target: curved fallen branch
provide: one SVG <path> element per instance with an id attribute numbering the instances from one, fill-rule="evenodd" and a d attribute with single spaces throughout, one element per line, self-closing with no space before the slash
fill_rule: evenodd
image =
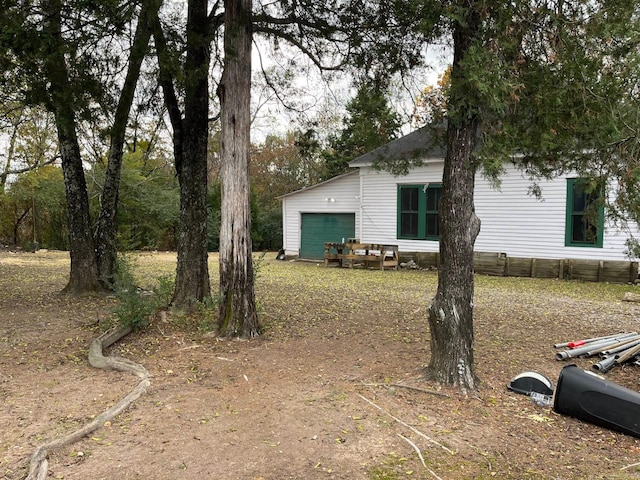
<path id="1" fill-rule="evenodd" d="M 427 469 L 430 474 L 435 478 L 438 480 L 442 480 L 436 473 L 427 467 L 427 466 L 420 450 L 417 446 L 416 444 L 406 437 L 399 433 L 396 434 L 403 439 L 413 447 L 419 457 L 419 458 L 425 469 Z"/>
<path id="2" fill-rule="evenodd" d="M 83 427 L 62 438 L 50 442 L 37 448 L 31 457 L 29 473 L 25 480 L 46 480 L 48 469 L 48 462 L 47 457 L 50 451 L 76 442 L 103 426 L 105 422 L 110 421 L 125 410 L 144 393 L 150 385 L 150 373 L 141 365 L 126 359 L 103 356 L 103 350 L 131 332 L 131 327 L 123 327 L 121 328 L 108 330 L 95 339 L 90 346 L 88 357 L 90 365 L 96 368 L 117 370 L 134 374 L 141 379 L 134 389 L 117 403 L 96 417 Z"/>
<path id="3" fill-rule="evenodd" d="M 388 416 L 400 424 L 408 428 L 418 435 L 424 438 L 435 445 L 439 446 L 441 448 L 451 455 L 455 455 L 456 452 L 443 445 L 412 426 L 394 416 L 389 412 L 372 401 L 362 395 L 357 394 L 357 396 Z"/>

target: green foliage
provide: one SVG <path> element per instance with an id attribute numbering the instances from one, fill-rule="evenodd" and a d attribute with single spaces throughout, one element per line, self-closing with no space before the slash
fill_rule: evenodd
<path id="1" fill-rule="evenodd" d="M 478 140 L 474 167 L 479 166 L 487 177 L 498 183 L 504 162 L 513 162 L 531 177 L 533 191 L 542 196 L 537 180 L 569 173 L 578 177 L 587 177 L 606 185 L 607 218 L 623 230 L 633 226 L 629 222 L 640 223 L 640 182 L 637 173 L 640 163 L 640 74 L 640 6 L 634 0 L 616 0 L 609 2 L 586 2 L 573 0 L 561 2 L 539 2 L 519 1 L 506 4 L 491 2 L 453 2 L 439 10 L 441 16 L 433 25 L 449 25 L 449 30 L 465 36 L 464 42 L 457 38 L 456 63 L 445 98 L 439 98 L 431 91 L 419 99 L 433 112 L 445 101 L 448 121 L 457 124 L 476 117 L 479 125 Z M 638 239 L 629 239 L 630 251 L 640 252 L 633 248 Z"/>
<path id="2" fill-rule="evenodd" d="M 0 19 L 0 64 L 3 73 L 0 85 L 13 97 L 19 98 L 24 104 L 52 106 L 51 97 L 61 92 L 51 92 L 51 79 L 45 75 L 47 62 L 63 57 L 74 59 L 68 63 L 69 81 L 68 101 L 72 102 L 81 119 L 88 120 L 99 115 L 96 104 L 108 108 L 113 106 L 112 94 L 117 82 L 116 78 L 121 72 L 120 48 L 108 48 L 117 42 L 130 24 L 136 12 L 136 8 L 123 8 L 121 3 L 109 0 L 102 2 L 61 2 L 59 8 L 65 12 L 60 17 L 62 37 L 48 24 L 57 5 L 51 3 L 25 4 L 11 0 L 2 3 L 4 14 Z"/>
<path id="3" fill-rule="evenodd" d="M 68 243 L 65 194 L 61 168 L 49 165 L 19 175 L 0 197 L 0 237 L 13 244 L 24 244 L 28 242 L 38 242 L 41 247 L 59 249 L 68 248 Z"/>
<path id="4" fill-rule="evenodd" d="M 258 198 L 258 193 L 252 190 L 250 201 L 250 207 L 252 218 L 252 224 L 251 233 L 253 250 L 279 250 L 282 245 L 282 215 L 279 201 L 265 194 L 262 202 Z M 220 181 L 215 181 L 209 186 L 207 203 L 209 207 L 208 218 L 208 251 L 217 251 L 219 247 L 221 194 Z M 277 207 L 272 205 L 277 202 Z"/>
<path id="5" fill-rule="evenodd" d="M 117 304 L 112 310 L 113 314 L 123 326 L 130 326 L 134 330 L 144 329 L 148 324 L 152 315 L 159 310 L 168 306 L 174 290 L 173 278 L 169 276 L 163 276 L 158 279 L 158 286 L 151 292 L 141 290 L 137 285 L 135 274 L 136 264 L 132 258 L 121 254 L 116 261 L 114 288 Z"/>
<path id="6" fill-rule="evenodd" d="M 508 152 L 518 151 L 523 157 L 522 166 L 532 178 L 548 177 L 567 172 L 589 178 L 604 191 L 608 218 L 623 229 L 627 229 L 629 220 L 640 221 L 640 205 L 637 194 L 640 186 L 634 173 L 640 162 L 640 117 L 636 114 L 640 108 L 640 52 L 637 47 L 640 42 L 640 9 L 636 2 L 619 0 L 602 4 L 582 4 L 568 1 L 561 10 L 546 9 L 528 14 L 531 22 L 541 26 L 537 31 L 518 24 L 519 33 L 514 37 L 522 39 L 517 61 L 513 63 L 510 72 L 513 83 L 510 101 L 501 120 L 495 123 L 491 142 L 486 144 L 484 156 L 506 157 Z"/>
<path id="7" fill-rule="evenodd" d="M 217 310 L 220 299 L 218 298 L 209 297 L 202 302 L 195 302 L 193 312 L 192 310 L 191 315 L 197 322 L 199 332 L 209 332 L 214 331 L 217 327 Z"/>
<path id="8" fill-rule="evenodd" d="M 266 251 L 263 251 L 257 258 L 253 258 L 252 264 L 253 266 L 253 275 L 254 281 L 258 279 L 260 276 L 263 268 L 265 264 Z"/>
<path id="9" fill-rule="evenodd" d="M 119 321 L 121 325 L 130 327 L 135 330 L 142 329 L 148 325 L 150 315 L 154 312 L 155 306 L 148 298 L 144 298 L 140 293 L 137 286 L 134 271 L 135 267 L 130 259 L 124 256 L 119 256 L 115 266 L 115 278 L 114 285 L 116 298 L 118 302 L 112 311 L 114 315 Z"/>
<path id="10" fill-rule="evenodd" d="M 168 161 L 161 155 L 152 155 L 144 148 L 145 144 L 141 143 L 136 151 L 126 153 L 123 158 L 118 209 L 116 219 L 118 226 L 117 240 L 119 250 L 124 251 L 147 249 L 172 250 L 176 247 L 179 216 L 179 190 L 173 169 Z M 93 191 L 100 189 L 104 180 L 105 164 L 96 164 L 95 183 L 89 187 Z M 92 210 L 97 216 L 99 195 L 93 194 Z"/>
<path id="11" fill-rule="evenodd" d="M 170 304 L 173 294 L 175 286 L 174 275 L 163 275 L 158 278 L 158 285 L 153 288 L 153 290 L 156 296 L 156 302 L 158 307 L 162 308 L 167 306 Z"/>
<path id="12" fill-rule="evenodd" d="M 275 207 L 258 209 L 252 223 L 252 238 L 254 250 L 262 250 L 277 251 L 283 246 L 282 229 L 282 209 L 279 205 Z"/>
<path id="13" fill-rule="evenodd" d="M 207 333 L 216 330 L 217 326 L 217 309 L 221 299 L 209 297 L 204 302 L 196 301 L 192 302 L 188 311 L 178 310 L 172 311 L 171 320 L 177 327 L 184 331 L 197 331 L 201 333 Z"/>
<path id="14" fill-rule="evenodd" d="M 400 130 L 401 123 L 398 114 L 391 109 L 386 98 L 386 88 L 383 81 L 377 80 L 366 80 L 359 86 L 357 94 L 346 106 L 347 114 L 343 121 L 344 127 L 339 135 L 330 137 L 330 149 L 324 154 L 325 160 L 324 180 L 348 171 L 348 162 L 396 138 Z"/>

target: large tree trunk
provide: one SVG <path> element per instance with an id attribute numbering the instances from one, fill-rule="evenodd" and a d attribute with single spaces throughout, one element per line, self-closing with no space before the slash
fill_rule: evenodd
<path id="1" fill-rule="evenodd" d="M 71 268 L 69 281 L 63 291 L 70 293 L 86 293 L 96 291 L 100 289 L 94 244 L 91 229 L 88 197 L 82 161 L 76 131 L 76 123 L 72 90 L 70 87 L 61 34 L 61 12 L 62 6 L 60 0 L 51 0 L 44 6 L 48 16 L 44 33 L 50 37 L 50 52 L 45 61 L 45 73 L 50 84 L 49 93 L 49 108 L 54 114 L 56 124 L 64 178 L 68 213 Z"/>
<path id="2" fill-rule="evenodd" d="M 208 27 L 207 0 L 189 0 L 188 7 L 187 34 L 187 52 L 184 75 L 185 79 L 185 115 L 182 127 L 182 156 L 176 156 L 176 166 L 180 187 L 180 231 L 178 241 L 178 257 L 175 289 L 172 304 L 178 307 L 187 308 L 195 301 L 202 301 L 211 296 L 208 266 L 207 237 L 207 159 L 209 93 L 208 88 L 209 52 L 207 40 Z"/>
<path id="3" fill-rule="evenodd" d="M 114 118 L 114 122 L 111 129 L 111 134 L 109 156 L 101 198 L 101 209 L 97 224 L 96 251 L 99 279 L 103 287 L 110 290 L 114 288 L 114 271 L 117 252 L 116 243 L 116 234 L 117 228 L 115 219 L 117 211 L 124 145 L 127 124 L 143 60 L 146 54 L 151 33 L 148 23 L 150 8 L 156 13 L 159 7 L 159 2 L 147 0 L 142 7 L 129 58 L 129 65 Z"/>
<path id="4" fill-rule="evenodd" d="M 473 344 L 474 340 L 473 323 L 473 307 L 474 285 L 473 256 L 475 240 L 480 230 L 480 222 L 474 211 L 474 189 L 475 171 L 474 152 L 478 130 L 478 108 L 464 101 L 462 96 L 470 92 L 462 92 L 469 88 L 461 63 L 480 27 L 479 16 L 470 8 L 471 12 L 466 20 L 454 26 L 454 59 L 452 69 L 451 96 L 448 107 L 447 150 L 443 175 L 443 189 L 440 205 L 440 261 L 437 292 L 429 308 L 429 321 L 431 337 L 431 357 L 427 372 L 430 378 L 445 384 L 458 385 L 463 391 L 478 388 L 474 365 Z"/>
<path id="5" fill-rule="evenodd" d="M 221 191 L 222 195 L 220 243 L 220 302 L 219 334 L 224 337 L 238 336 L 245 338 L 255 337 L 260 333 L 255 305 L 254 281 L 252 259 L 249 177 L 251 57 L 252 31 L 251 14 L 252 0 L 225 0 L 225 32 L 224 43 L 225 61 L 223 74 L 218 90 L 221 106 Z"/>

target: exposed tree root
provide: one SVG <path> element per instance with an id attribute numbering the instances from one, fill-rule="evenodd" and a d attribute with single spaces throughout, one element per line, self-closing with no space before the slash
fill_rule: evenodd
<path id="1" fill-rule="evenodd" d="M 375 386 L 373 387 L 383 386 L 388 388 L 392 387 L 403 388 L 412 390 L 427 394 L 449 398 L 448 394 L 444 393 L 433 390 L 424 389 L 419 387 L 408 385 L 396 383 L 362 383 L 363 386 Z"/>
<path id="2" fill-rule="evenodd" d="M 110 421 L 125 410 L 144 393 L 150 385 L 150 374 L 143 366 L 130 360 L 103 356 L 103 350 L 131 332 L 131 327 L 124 327 L 119 329 L 112 329 L 105 332 L 94 340 L 90 347 L 88 357 L 90 365 L 96 368 L 109 369 L 132 373 L 140 378 L 139 383 L 131 392 L 117 403 L 96 417 L 83 427 L 62 438 L 50 442 L 37 448 L 31 457 L 29 473 L 25 480 L 46 480 L 48 469 L 48 463 L 47 456 L 51 450 L 67 446 L 78 441 L 103 426 L 105 422 Z"/>

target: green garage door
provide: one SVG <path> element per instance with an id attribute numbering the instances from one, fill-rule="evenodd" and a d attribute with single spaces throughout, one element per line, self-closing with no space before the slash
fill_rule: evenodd
<path id="1" fill-rule="evenodd" d="M 304 213 L 301 217 L 301 241 L 299 257 L 305 259 L 324 259 L 324 242 L 339 242 L 355 237 L 355 213 Z"/>

